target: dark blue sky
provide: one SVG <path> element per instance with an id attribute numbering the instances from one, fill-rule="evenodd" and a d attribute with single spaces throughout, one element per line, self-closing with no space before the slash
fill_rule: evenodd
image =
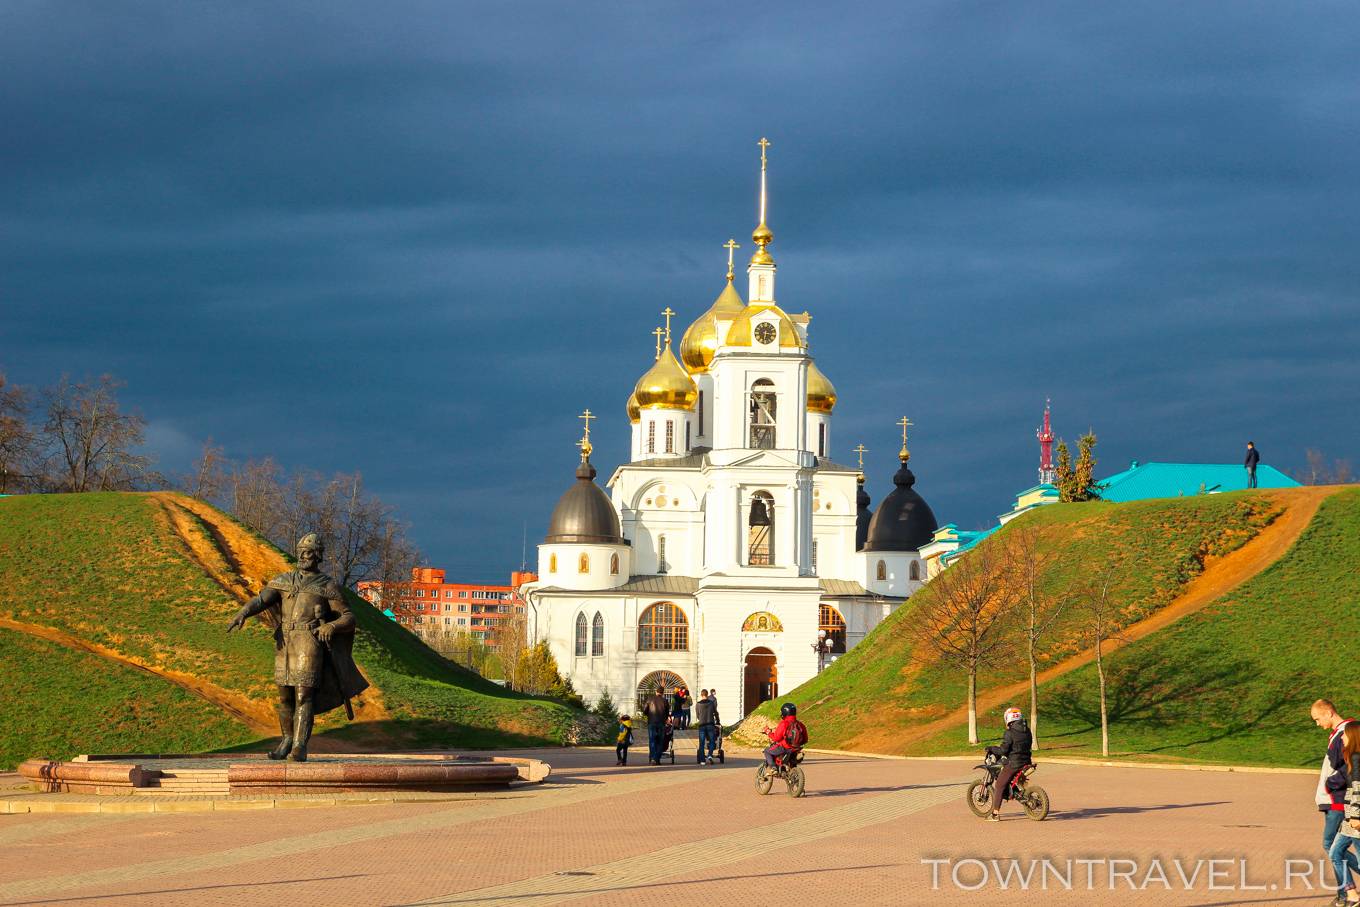
<path id="1" fill-rule="evenodd" d="M 984 526 L 1035 478 L 1034 429 L 1051 394 L 1059 435 L 1098 431 L 1103 475 L 1139 459 L 1237 462 L 1249 436 L 1275 466 L 1301 468 L 1307 446 L 1352 459 L 1360 452 L 1360 23 L 1352 3 L 977 3 L 951 2 L 830 5 L 5 3 L 0 20 L 0 370 L 25 385 L 109 370 L 129 382 L 124 397 L 150 419 L 149 440 L 167 472 L 184 470 L 207 435 L 238 458 L 273 456 L 288 466 L 363 471 L 372 489 L 401 508 L 429 559 L 466 578 L 497 579 L 519 563 L 522 526 L 533 546 L 573 469 L 581 408 L 598 412 L 596 461 L 605 477 L 628 450 L 624 398 L 651 359 L 651 330 L 668 304 L 684 328 L 720 291 L 729 235 L 751 250 L 759 136 L 771 137 L 771 223 L 784 308 L 811 311 L 814 354 L 841 394 L 832 429 L 836 457 L 865 442 L 874 503 L 891 488 L 898 417 L 911 415 L 917 485 L 943 521 Z"/>

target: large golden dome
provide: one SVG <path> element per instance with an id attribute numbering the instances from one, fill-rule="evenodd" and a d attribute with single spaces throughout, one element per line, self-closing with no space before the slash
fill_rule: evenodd
<path id="1" fill-rule="evenodd" d="M 816 365 L 814 361 L 810 361 L 808 370 L 807 399 L 807 409 L 811 412 L 831 414 L 837 401 L 837 392 L 832 383 Z"/>
<path id="2" fill-rule="evenodd" d="M 630 424 L 637 424 L 640 420 L 640 410 L 635 393 L 630 392 L 626 406 L 626 411 Z"/>
<path id="3" fill-rule="evenodd" d="M 677 360 L 668 343 L 653 367 L 640 378 L 635 387 L 634 397 L 640 409 L 680 409 L 693 411 L 698 397 L 697 385 Z"/>
<path id="4" fill-rule="evenodd" d="M 804 345 L 793 322 L 785 312 L 773 303 L 748 305 L 735 319 L 729 329 L 725 339 L 725 346 L 753 346 L 752 319 L 766 311 L 773 313 L 779 322 L 779 348 L 798 349 Z"/>
<path id="5" fill-rule="evenodd" d="M 707 373 L 718 344 L 717 319 L 731 320 L 746 308 L 729 276 L 724 288 L 711 307 L 687 328 L 682 338 L 680 349 L 680 359 L 690 374 Z"/>

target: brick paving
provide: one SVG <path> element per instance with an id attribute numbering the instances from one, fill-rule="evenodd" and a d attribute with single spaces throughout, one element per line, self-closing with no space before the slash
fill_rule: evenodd
<path id="1" fill-rule="evenodd" d="M 1111 901 L 1181 905 L 1326 903 L 1330 872 L 1285 877 L 1285 860 L 1318 861 L 1321 820 L 1312 806 L 1313 775 L 1228 773 L 1043 764 L 1036 778 L 1052 795 L 1055 814 L 1043 824 L 1026 821 L 1013 806 L 999 825 L 974 819 L 962 800 L 971 762 L 905 761 L 816 754 L 807 761 L 808 795 L 797 801 L 776 790 L 763 798 L 753 790 L 754 754 L 730 751 L 727 766 L 699 767 L 682 755 L 676 766 L 648 767 L 643 759 L 615 768 L 611 749 L 528 752 L 555 765 L 550 782 L 515 797 L 231 813 L 99 815 L 0 815 L 0 905 L 38 904 L 237 905 L 288 901 L 290 905 L 711 904 L 941 904 L 974 902 L 1084 904 Z M 1015 858 L 1018 873 L 1035 865 L 1027 892 L 1014 874 L 1004 889 L 998 877 Z M 1134 891 L 1119 870 L 1133 872 Z"/>

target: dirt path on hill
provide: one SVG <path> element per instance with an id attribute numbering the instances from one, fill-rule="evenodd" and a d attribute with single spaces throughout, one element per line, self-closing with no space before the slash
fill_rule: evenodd
<path id="1" fill-rule="evenodd" d="M 272 710 L 242 695 L 191 675 L 146 664 L 139 660 L 59 630 L 41 625 L 29 624 L 0 617 L 0 628 L 11 630 L 95 655 L 155 676 L 173 684 L 225 711 L 257 733 L 268 735 L 276 732 L 276 721 Z"/>
<path id="2" fill-rule="evenodd" d="M 1187 584 L 1181 595 L 1149 617 L 1128 627 L 1118 640 L 1107 642 L 1103 652 L 1107 655 L 1162 629 L 1188 615 L 1200 610 L 1269 567 L 1285 554 L 1311 522 L 1322 501 L 1347 486 L 1306 486 L 1299 488 L 1273 492 L 1271 496 L 1285 507 L 1284 512 L 1242 547 L 1221 558 L 1208 560 L 1202 573 Z M 954 726 L 967 723 L 967 710 L 965 706 L 925 724 L 893 730 L 878 727 L 847 742 L 844 749 L 870 752 L 905 753 L 912 744 Z M 977 698 L 977 710 L 980 715 L 1009 701 L 1023 699 L 1028 702 L 1028 679 L 980 693 Z M 1094 649 L 1073 656 L 1038 673 L 1038 683 L 1043 684 L 1094 662 Z"/>

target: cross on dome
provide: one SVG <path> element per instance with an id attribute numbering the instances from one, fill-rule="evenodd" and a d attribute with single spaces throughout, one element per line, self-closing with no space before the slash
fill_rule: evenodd
<path id="1" fill-rule="evenodd" d="M 910 456 L 907 445 L 908 435 L 908 428 L 914 424 L 910 419 L 905 416 L 896 423 L 902 428 L 902 436 L 903 438 L 901 450 L 899 452 L 899 460 L 904 464 L 909 460 Z"/>

